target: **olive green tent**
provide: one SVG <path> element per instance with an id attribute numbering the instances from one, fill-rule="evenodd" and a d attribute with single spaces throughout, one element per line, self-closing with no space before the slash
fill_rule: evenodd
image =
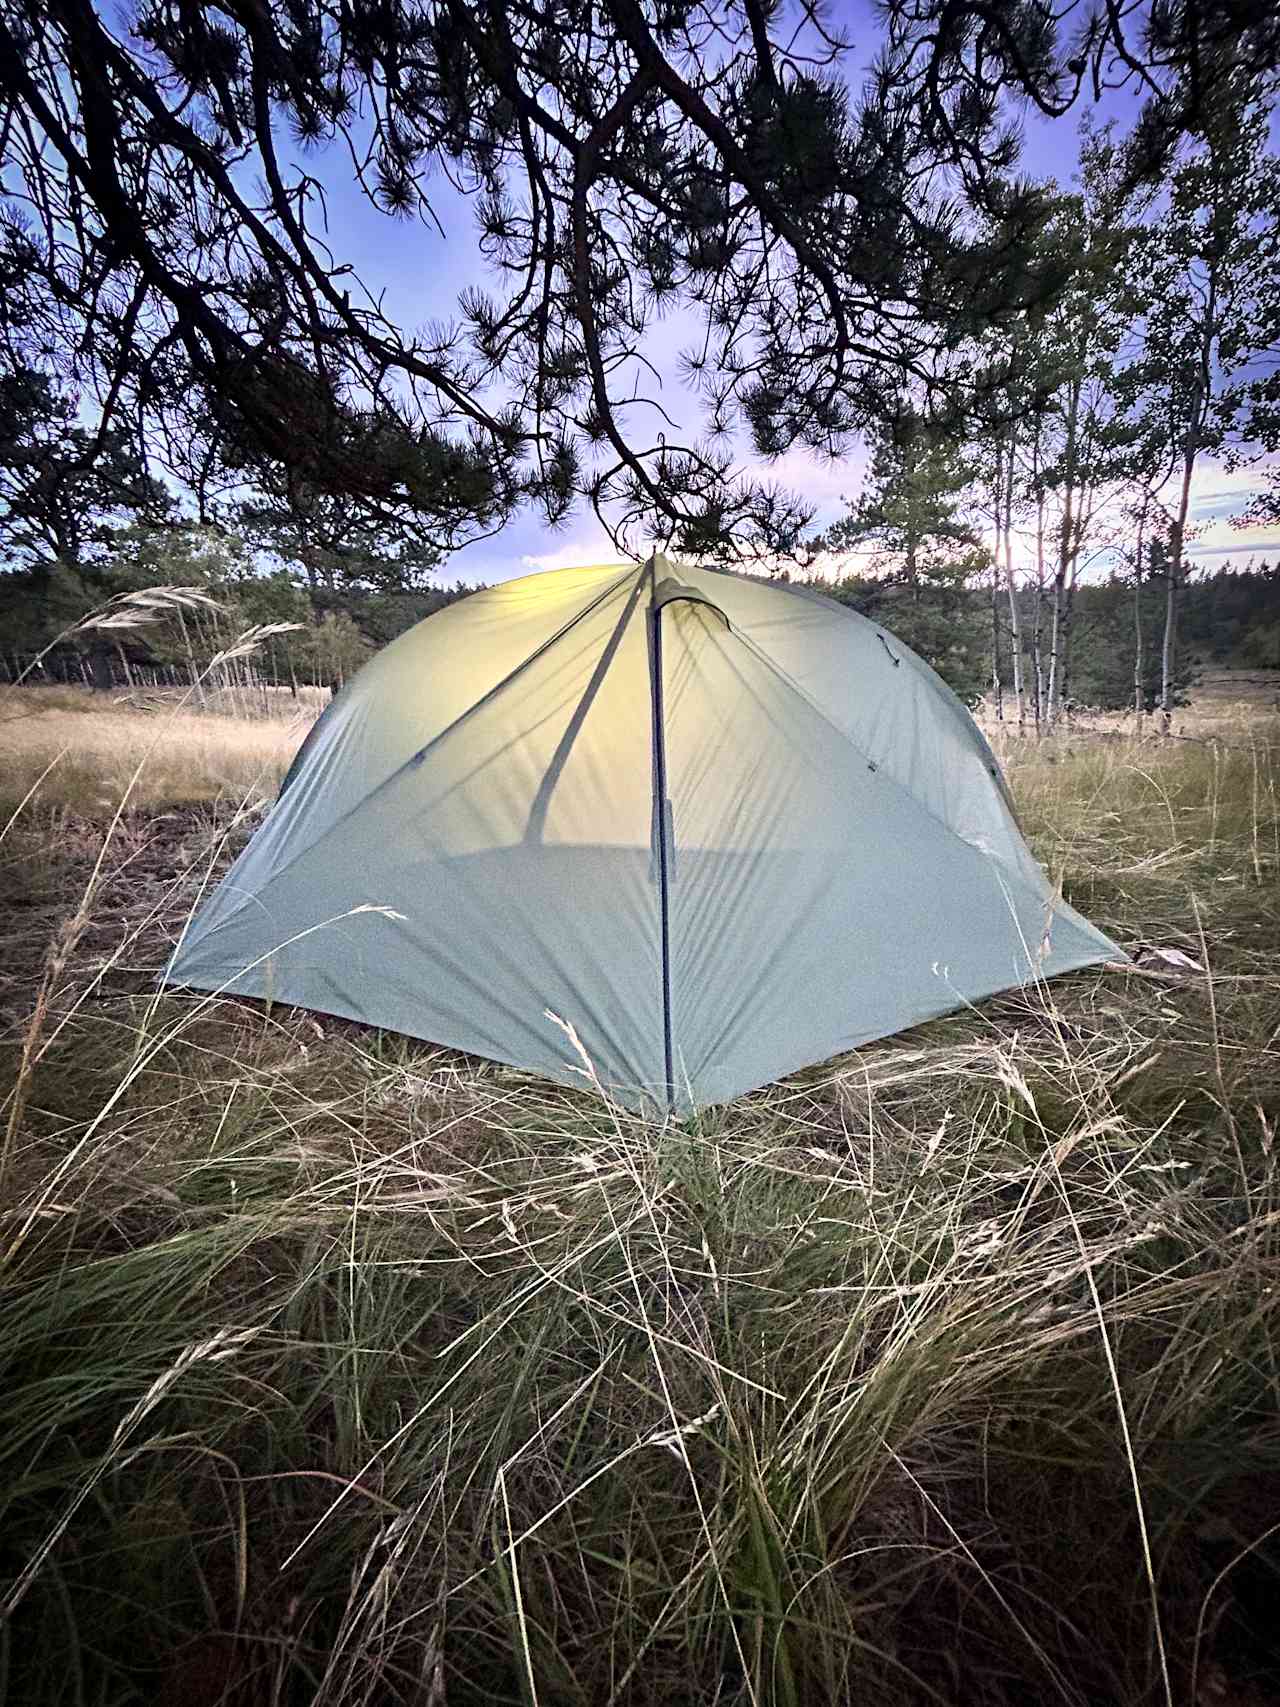
<path id="1" fill-rule="evenodd" d="M 995 760 L 968 711 L 928 667 L 882 628 L 806 588 L 655 559 L 646 564 L 567 569 L 502 583 L 432 615 L 379 653 L 333 702 L 306 740 L 268 817 L 187 931 L 165 976 L 173 983 L 278 1000 L 379 1025 L 582 1084 L 583 1063 L 552 1014 L 572 1025 L 601 1085 L 631 1106 L 691 1111 L 997 991 L 1117 956 L 1119 950 L 1055 894 L 1021 837 Z"/>

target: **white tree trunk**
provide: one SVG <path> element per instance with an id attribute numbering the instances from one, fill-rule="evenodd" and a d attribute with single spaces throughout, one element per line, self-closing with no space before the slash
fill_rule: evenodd
<path id="1" fill-rule="evenodd" d="M 1041 734 L 1045 708 L 1045 694 L 1046 686 L 1042 652 L 1045 580 L 1044 548 L 1045 530 L 1045 511 L 1043 491 L 1037 489 L 1036 559 L 1036 584 L 1032 636 L 1032 657 L 1035 723 L 1037 737 Z M 1038 488 L 1039 460 L 1037 443 L 1033 466 Z"/>
<path id="2" fill-rule="evenodd" d="M 1062 702 L 1066 643 L 1070 619 L 1068 607 L 1068 577 L 1072 563 L 1074 536 L 1075 475 L 1081 382 L 1077 379 L 1071 384 L 1064 457 L 1067 472 L 1057 566 L 1054 574 L 1048 686 L 1046 704 L 1046 725 L 1051 731 L 1057 720 Z"/>
<path id="3" fill-rule="evenodd" d="M 1004 567 L 1009 601 L 1013 680 L 1017 720 L 1020 733 L 1025 726 L 1025 701 L 1022 627 L 1015 574 L 1012 559 L 1012 515 L 1014 472 L 1014 446 L 1011 436 L 1003 496 L 1003 547 Z"/>
<path id="4" fill-rule="evenodd" d="M 1197 396 L 1194 413 L 1195 423 L 1189 433 L 1183 458 L 1178 507 L 1171 526 L 1166 579 L 1166 609 L 1161 661 L 1161 700 L 1162 726 L 1166 734 L 1170 731 L 1176 689 L 1177 631 L 1184 572 L 1184 541 L 1190 501 L 1190 490 L 1196 458 L 1196 443 L 1199 433 L 1199 419 L 1202 406 Z"/>
<path id="5" fill-rule="evenodd" d="M 1150 495 L 1145 494 L 1139 516 L 1134 571 L 1134 711 L 1139 729 L 1145 708 L 1144 660 L 1144 640 L 1142 620 L 1142 598 L 1145 531 Z"/>

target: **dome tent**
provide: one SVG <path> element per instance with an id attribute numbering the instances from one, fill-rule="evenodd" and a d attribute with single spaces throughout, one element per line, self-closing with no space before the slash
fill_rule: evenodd
<path id="1" fill-rule="evenodd" d="M 298 752 L 274 808 L 186 932 L 165 975 L 170 983 L 282 1001 L 367 1022 L 582 1084 L 580 1064 L 548 1012 L 572 1023 L 604 1087 L 633 1108 L 687 1113 L 1005 988 L 1120 956 L 1114 945 L 1056 895 L 1020 835 L 996 761 L 968 711 L 928 666 L 878 626 L 809 589 L 655 558 L 645 564 L 565 569 L 502 583 L 434 613 L 377 654 L 330 704 Z"/>

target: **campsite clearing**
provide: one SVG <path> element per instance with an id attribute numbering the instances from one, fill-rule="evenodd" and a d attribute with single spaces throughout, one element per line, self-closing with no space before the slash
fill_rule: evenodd
<path id="1" fill-rule="evenodd" d="M 1280 1110 L 1280 727 L 1273 711 L 1216 697 L 1177 723 L 1184 740 L 1134 739 L 1121 719 L 1039 743 L 996 730 L 1027 837 L 1073 904 L 1127 948 L 1162 950 L 1135 973 L 1085 970 L 1038 992 L 1001 997 L 663 1129 L 516 1070 L 295 1009 L 155 992 L 155 979 L 187 911 L 257 820 L 208 784 L 217 767 L 182 763 L 178 724 L 156 749 L 165 772 L 104 838 L 116 773 L 36 795 L 0 843 L 0 993 L 6 1049 L 2 1321 L 7 1687 L 12 1700 L 217 1701 L 480 1703 L 902 1702 L 1251 1703 L 1274 1698 L 1280 1663 L 1273 1618 L 1280 1491 L 1280 1197 L 1274 1161 Z M 6 764 L 45 715 L 33 690 L 30 721 L 0 724 Z M 288 742 L 255 759 L 253 798 L 269 795 Z"/>

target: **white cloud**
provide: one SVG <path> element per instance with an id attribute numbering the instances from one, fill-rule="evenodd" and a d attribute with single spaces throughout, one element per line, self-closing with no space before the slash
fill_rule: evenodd
<path id="1" fill-rule="evenodd" d="M 1230 470 L 1212 459 L 1202 459 L 1193 478 L 1191 497 L 1191 525 L 1186 554 L 1193 559 L 1203 558 L 1218 566 L 1243 566 L 1251 555 L 1275 550 L 1274 524 L 1246 523 L 1239 519 L 1252 497 L 1266 488 L 1265 473 L 1278 459 L 1265 456 L 1258 464 Z M 1176 489 L 1164 493 L 1165 503 L 1176 499 Z"/>
<path id="2" fill-rule="evenodd" d="M 594 516 L 580 516 L 574 534 L 566 539 L 541 525 L 532 513 L 515 517 L 503 531 L 457 552 L 449 561 L 445 574 L 471 583 L 489 585 L 526 575 L 564 568 L 617 562 L 620 554 Z"/>
<path id="3" fill-rule="evenodd" d="M 611 563 L 620 560 L 620 554 L 604 528 L 593 522 L 588 531 L 545 551 L 524 554 L 518 559 L 523 571 L 527 573 Z"/>

